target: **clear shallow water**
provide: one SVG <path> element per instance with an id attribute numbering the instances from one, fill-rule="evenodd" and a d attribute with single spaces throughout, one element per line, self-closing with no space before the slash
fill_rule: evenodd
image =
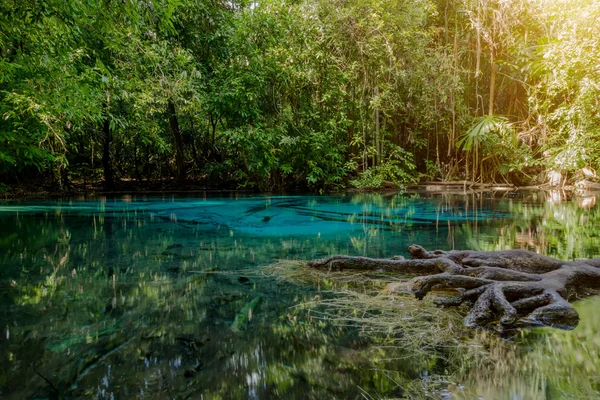
<path id="1" fill-rule="evenodd" d="M 49 398 L 64 397 L 113 398 L 361 398 L 366 393 L 387 398 L 407 395 L 401 381 L 421 380 L 429 374 L 444 374 L 446 366 L 442 360 L 425 366 L 405 354 L 402 362 L 382 364 L 368 355 L 368 342 L 356 332 L 304 320 L 290 307 L 318 296 L 327 296 L 322 287 L 289 283 L 264 272 L 262 268 L 281 259 L 306 260 L 333 254 L 346 254 L 385 257 L 404 253 L 412 242 L 431 249 L 469 248 L 485 250 L 525 248 L 565 259 L 600 256 L 600 212 L 594 197 L 568 201 L 542 193 L 504 194 L 474 196 L 438 195 L 423 196 L 365 195 L 329 197 L 299 196 L 164 197 L 160 198 L 130 197 L 104 199 L 0 203 L 0 341 L 0 395 L 9 398 Z M 517 393 L 508 381 L 504 386 L 484 374 L 468 383 L 467 398 L 485 393 L 488 399 Z M 251 303 L 255 304 L 246 328 L 235 316 Z M 594 349 L 600 347 L 587 333 L 577 338 Z M 540 376 L 525 375 L 523 384 L 536 386 Z M 587 381 L 574 386 L 596 390 L 596 383 Z M 585 359 L 590 355 L 588 346 L 576 356 Z M 514 356 L 515 366 L 523 357 L 520 353 Z M 533 395 L 547 396 L 546 390 Z"/>

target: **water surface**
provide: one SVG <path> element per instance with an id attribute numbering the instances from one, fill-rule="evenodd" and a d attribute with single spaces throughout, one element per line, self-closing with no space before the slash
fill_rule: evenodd
<path id="1" fill-rule="evenodd" d="M 543 192 L 457 195 L 247 196 L 165 197 L 132 197 L 0 202 L 0 362 L 0 395 L 6 398 L 203 398 L 207 399 L 336 398 L 379 398 L 408 396 L 404 382 L 427 380 L 428 375 L 448 373 L 445 361 L 425 364 L 404 354 L 401 362 L 383 364 L 367 355 L 370 344 L 359 332 L 305 319 L 293 306 L 312 299 L 333 296 L 325 286 L 289 282 L 275 277 L 263 268 L 280 260 L 304 260 L 336 254 L 388 257 L 405 254 L 408 246 L 415 242 L 427 248 L 492 250 L 524 248 L 564 259 L 600 256 L 600 212 L 594 196 L 570 201 Z M 598 390 L 600 344 L 593 334 L 600 318 L 584 310 L 599 303 L 583 303 L 583 323 L 575 332 L 537 331 L 503 347 L 504 372 L 488 370 L 436 394 L 465 398 L 558 398 L 566 394 L 589 396 Z M 572 375 L 568 385 L 542 368 L 558 358 Z M 248 322 L 235 317 L 253 304 Z M 518 375 L 514 365 L 534 365 Z M 568 365 L 586 365 L 573 373 Z M 552 357 L 544 350 L 552 347 Z"/>

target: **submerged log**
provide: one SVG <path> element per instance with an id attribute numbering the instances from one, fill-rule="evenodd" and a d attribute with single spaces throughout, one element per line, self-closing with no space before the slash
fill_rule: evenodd
<path id="1" fill-rule="evenodd" d="M 393 292 L 408 291 L 420 299 L 432 291 L 440 289 L 454 289 L 458 296 L 439 300 L 437 304 L 449 306 L 468 304 L 471 308 L 465 319 L 465 325 L 492 328 L 500 332 L 518 327 L 549 326 L 564 329 L 573 329 L 578 325 L 579 315 L 569 301 L 593 294 L 591 290 L 600 288 L 600 258 L 586 260 L 562 261 L 525 250 L 485 251 L 428 251 L 418 245 L 408 247 L 412 260 L 399 257 L 388 259 L 375 259 L 364 257 L 338 256 L 310 261 L 307 267 L 336 270 L 370 270 L 418 275 L 407 282 L 390 284 L 387 289 Z"/>

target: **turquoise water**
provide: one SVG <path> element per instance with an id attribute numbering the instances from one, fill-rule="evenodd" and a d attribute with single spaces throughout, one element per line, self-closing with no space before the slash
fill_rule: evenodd
<path id="1" fill-rule="evenodd" d="M 5 398 L 241 398 L 378 398 L 406 396 L 406 388 L 393 377 L 402 377 L 403 381 L 421 381 L 429 374 L 443 374 L 446 367 L 443 360 L 426 368 L 404 356 L 402 362 L 382 365 L 363 356 L 370 343 L 360 333 L 322 322 L 313 323 L 294 307 L 302 302 L 334 296 L 326 286 L 298 282 L 280 277 L 268 267 L 282 260 L 304 260 L 336 254 L 388 257 L 405 254 L 409 244 L 418 243 L 429 249 L 482 249 L 526 248 L 565 259 L 600 256 L 600 213 L 593 197 L 565 202 L 543 193 L 506 193 L 471 195 L 419 195 L 277 196 L 135 197 L 0 202 L 0 336 L 0 395 Z"/>

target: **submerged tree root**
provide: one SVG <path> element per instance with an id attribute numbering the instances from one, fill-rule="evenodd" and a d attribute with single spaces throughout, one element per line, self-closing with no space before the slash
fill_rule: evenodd
<path id="1" fill-rule="evenodd" d="M 500 332 L 513 328 L 544 325 L 564 329 L 573 329 L 578 325 L 579 315 L 568 300 L 589 296 L 588 290 L 600 288 L 600 258 L 574 261 L 562 261 L 525 250 L 489 251 L 427 251 L 421 246 L 413 245 L 408 248 L 413 259 L 405 260 L 402 256 L 389 259 L 374 259 L 363 257 L 337 256 L 310 261 L 307 267 L 334 270 L 367 270 L 419 275 L 409 281 L 387 285 L 390 292 L 410 292 L 420 299 L 432 291 L 453 289 L 457 295 L 440 299 L 437 304 L 449 306 L 467 304 L 472 307 L 465 319 L 466 326 L 490 327 Z"/>

